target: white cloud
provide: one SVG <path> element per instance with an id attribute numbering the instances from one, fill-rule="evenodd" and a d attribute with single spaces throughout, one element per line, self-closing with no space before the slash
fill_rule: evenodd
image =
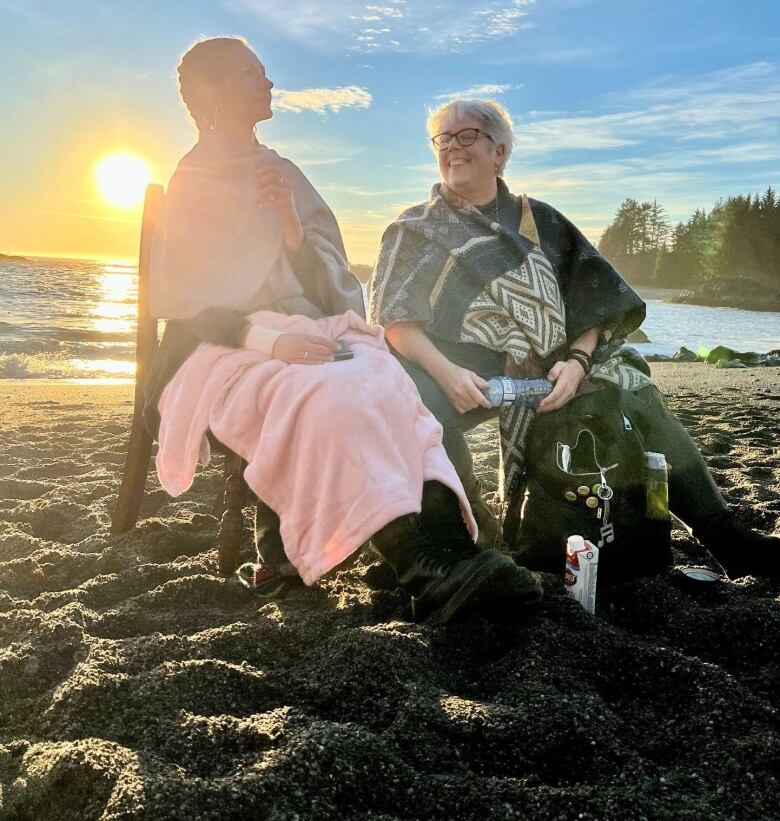
<path id="1" fill-rule="evenodd" d="M 330 166 L 350 161 L 364 152 L 366 147 L 335 137 L 328 137 L 323 135 L 314 140 L 304 137 L 289 137 L 282 140 L 275 140 L 271 146 L 281 154 L 305 169 L 315 166 Z"/>
<path id="2" fill-rule="evenodd" d="M 530 112 L 517 130 L 516 145 L 507 180 L 511 189 L 549 200 L 575 221 L 591 239 L 597 239 L 623 199 L 657 200 L 666 206 L 669 221 L 686 220 L 696 208 L 710 208 L 719 197 L 765 189 L 768 184 L 777 184 L 777 164 L 780 160 L 780 67 L 767 63 L 759 63 L 692 77 L 664 77 L 626 93 L 609 95 L 601 101 L 607 111 L 562 112 Z"/>
<path id="3" fill-rule="evenodd" d="M 344 108 L 368 108 L 372 102 L 372 96 L 369 91 L 358 86 L 348 86 L 332 88 L 313 88 L 294 91 L 279 89 L 273 92 L 275 110 L 296 113 L 311 111 L 319 113 L 337 112 Z"/>
<path id="4" fill-rule="evenodd" d="M 627 197 L 650 201 L 656 199 L 665 207 L 669 222 L 686 221 L 696 208 L 710 209 L 717 199 L 733 194 L 764 190 L 772 180 L 765 171 L 746 172 L 745 167 L 724 167 L 716 178 L 705 168 L 680 168 L 673 157 L 660 157 L 649 161 L 643 158 L 634 158 L 624 161 L 576 164 L 527 170 L 516 169 L 506 176 L 510 190 L 548 201 L 571 219 L 593 242 L 597 240 L 614 215 L 619 204 Z"/>
<path id="5" fill-rule="evenodd" d="M 398 194 L 414 192 L 419 190 L 419 186 L 411 185 L 395 188 L 385 188 L 373 190 L 351 185 L 337 184 L 327 184 L 322 187 L 324 191 L 332 192 L 362 198 L 369 198 L 380 200 L 397 196 Z"/>
<path id="6" fill-rule="evenodd" d="M 284 4 L 272 0 L 226 0 L 233 9 L 252 12 L 266 24 L 289 37 L 325 50 L 346 49 L 359 53 L 400 52 L 464 51 L 481 43 L 511 37 L 529 25 L 527 17 L 536 0 L 460 0 L 406 3 L 398 2 L 365 3 L 358 0 L 342 0 L 338 7 L 315 0 L 288 0 Z"/>
<path id="7" fill-rule="evenodd" d="M 605 113 L 582 112 L 563 116 L 531 114 L 518 130 L 515 151 L 524 156 L 548 155 L 558 151 L 614 149 L 652 143 L 697 143 L 712 146 L 719 141 L 738 143 L 751 138 L 772 136 L 780 133 L 780 72 L 775 65 L 761 63 L 718 72 L 684 81 L 674 78 L 665 78 L 621 96 L 613 95 L 604 101 L 612 111 Z"/>
<path id="8" fill-rule="evenodd" d="M 523 87 L 521 85 L 503 84 L 488 84 L 469 85 L 469 87 L 453 91 L 435 95 L 434 99 L 439 100 L 468 99 L 478 98 L 495 97 L 503 94 L 510 90 Z"/>
<path id="9" fill-rule="evenodd" d="M 485 15 L 486 19 L 486 25 L 485 29 L 486 39 L 507 37 L 515 33 L 521 27 L 519 21 L 528 14 L 526 8 L 529 3 L 515 2 L 503 8 L 499 8 Z"/>

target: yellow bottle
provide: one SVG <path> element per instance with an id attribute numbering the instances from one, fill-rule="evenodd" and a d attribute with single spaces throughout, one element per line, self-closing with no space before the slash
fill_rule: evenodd
<path id="1" fill-rule="evenodd" d="M 668 481 L 668 468 L 664 453 L 645 452 L 647 476 L 646 516 L 650 519 L 666 520 L 670 519 L 669 506 Z"/>

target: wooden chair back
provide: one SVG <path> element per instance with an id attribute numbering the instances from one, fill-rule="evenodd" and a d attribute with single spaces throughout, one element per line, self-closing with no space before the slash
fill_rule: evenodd
<path id="1" fill-rule="evenodd" d="M 126 532 L 136 525 L 147 479 L 153 442 L 143 417 L 146 383 L 158 345 L 158 320 L 152 317 L 150 294 L 151 263 L 153 240 L 163 214 L 165 195 L 162 185 L 151 184 L 146 188 L 142 220 L 139 256 L 136 346 L 136 369 L 133 413 L 125 467 L 119 493 L 112 517 L 112 533 Z M 253 501 L 243 477 L 244 463 L 237 454 L 225 448 L 224 486 L 215 502 L 213 512 L 220 520 L 218 543 L 219 572 L 225 576 L 231 575 L 238 565 L 241 544 L 244 528 L 243 508 L 247 501 Z"/>
<path id="2" fill-rule="evenodd" d="M 135 526 L 143 497 L 152 449 L 152 438 L 144 423 L 143 412 L 146 382 L 158 344 L 158 321 L 151 316 L 150 295 L 150 271 L 153 239 L 163 211 L 165 194 L 162 185 L 150 184 L 146 188 L 141 229 L 138 271 L 137 323 L 136 338 L 136 366 L 133 416 L 128 446 L 127 458 L 119 494 L 112 518 L 112 533 L 120 533 L 129 530 Z"/>

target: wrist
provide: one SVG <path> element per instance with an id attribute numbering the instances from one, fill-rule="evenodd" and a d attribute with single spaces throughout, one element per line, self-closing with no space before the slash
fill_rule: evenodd
<path id="1" fill-rule="evenodd" d="M 592 358 L 586 351 L 572 347 L 567 354 L 567 362 L 576 362 L 581 368 L 583 372 L 583 376 L 586 376 L 590 371 L 592 367 Z"/>
<path id="2" fill-rule="evenodd" d="M 440 385 L 446 382 L 451 375 L 457 370 L 459 370 L 458 366 L 457 366 L 441 353 L 441 360 L 435 362 L 429 371 L 434 378 Z"/>
<path id="3" fill-rule="evenodd" d="M 299 246 L 303 238 L 303 230 L 301 222 L 295 206 L 291 203 L 286 203 L 283 207 L 278 208 L 277 212 L 281 220 L 283 232 L 288 245 L 291 245 L 291 241 L 296 243 Z"/>

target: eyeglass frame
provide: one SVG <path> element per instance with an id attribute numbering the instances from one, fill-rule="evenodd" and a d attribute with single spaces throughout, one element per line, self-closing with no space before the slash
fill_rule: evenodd
<path id="1" fill-rule="evenodd" d="M 485 131 L 479 128 L 471 127 L 461 129 L 456 133 L 445 132 L 432 136 L 430 139 L 435 149 L 440 152 L 449 147 L 453 139 L 456 141 L 459 147 L 464 148 L 469 147 L 475 143 L 479 135 L 483 135 L 495 143 L 494 138 Z M 465 131 L 475 131 L 476 135 L 473 141 L 465 145 L 460 141 L 459 136 Z M 446 135 L 450 137 L 450 141 L 444 146 L 440 147 L 436 144 L 436 140 L 440 137 Z"/>

